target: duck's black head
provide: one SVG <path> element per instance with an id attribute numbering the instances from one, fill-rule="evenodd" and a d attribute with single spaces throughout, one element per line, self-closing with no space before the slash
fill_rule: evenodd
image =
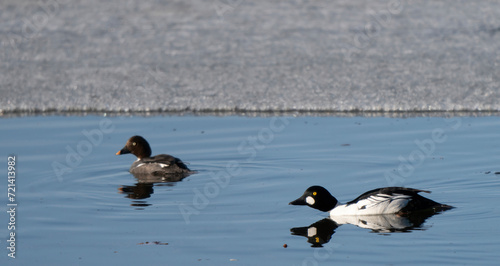
<path id="1" fill-rule="evenodd" d="M 336 198 L 331 195 L 326 189 L 320 186 L 310 186 L 304 193 L 301 197 L 289 203 L 289 205 L 306 205 L 313 208 L 326 212 L 332 210 L 336 206 L 338 202 Z"/>
<path id="2" fill-rule="evenodd" d="M 148 143 L 143 137 L 139 136 L 132 136 L 127 142 L 124 148 L 117 152 L 116 155 L 126 154 L 131 153 L 133 154 L 139 159 L 147 158 L 151 156 L 151 149 Z"/>

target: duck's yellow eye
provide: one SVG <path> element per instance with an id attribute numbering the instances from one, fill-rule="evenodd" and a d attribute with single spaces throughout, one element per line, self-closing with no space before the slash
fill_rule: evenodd
<path id="1" fill-rule="evenodd" d="M 315 237 L 315 242 L 318 243 L 319 243 L 319 237 Z"/>
<path id="2" fill-rule="evenodd" d="M 315 196 L 317 195 L 317 192 L 314 192 L 312 193 L 314 197 Z"/>
<path id="3" fill-rule="evenodd" d="M 136 142 L 133 142 L 132 145 L 135 146 L 136 144 Z"/>

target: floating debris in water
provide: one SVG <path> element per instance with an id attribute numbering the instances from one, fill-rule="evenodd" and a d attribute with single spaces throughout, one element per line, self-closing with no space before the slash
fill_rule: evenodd
<path id="1" fill-rule="evenodd" d="M 485 174 L 489 174 L 493 172 L 490 171 L 486 171 Z M 500 175 L 500 172 L 494 172 L 495 175 Z"/>
<path id="2" fill-rule="evenodd" d="M 168 243 L 164 243 L 160 241 L 155 241 L 149 242 L 148 241 L 144 242 L 138 243 L 138 245 L 168 245 Z"/>

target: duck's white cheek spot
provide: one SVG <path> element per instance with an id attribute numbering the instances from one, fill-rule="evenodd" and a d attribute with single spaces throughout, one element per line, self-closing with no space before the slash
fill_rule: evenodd
<path id="1" fill-rule="evenodd" d="M 316 227 L 310 227 L 309 229 L 308 227 L 307 235 L 308 233 L 308 237 L 312 237 L 316 235 L 317 234 L 317 230 Z"/>
<path id="2" fill-rule="evenodd" d="M 315 203 L 315 201 L 313 197 L 309 196 L 307 197 L 306 198 L 306 203 L 310 205 L 314 205 Z"/>

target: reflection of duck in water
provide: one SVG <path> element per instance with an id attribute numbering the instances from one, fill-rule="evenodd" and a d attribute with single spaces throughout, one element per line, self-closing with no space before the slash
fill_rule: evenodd
<path id="1" fill-rule="evenodd" d="M 132 186 L 124 185 L 119 188 L 120 193 L 127 195 L 124 197 L 132 199 L 132 203 L 131 206 L 142 207 L 146 207 L 152 205 L 143 200 L 144 199 L 149 198 L 154 192 L 153 185 L 155 184 L 151 183 L 136 183 L 136 184 Z"/>
<path id="2" fill-rule="evenodd" d="M 312 247 L 322 247 L 323 244 L 328 243 L 337 228 L 344 224 L 352 224 L 362 228 L 370 229 L 374 232 L 383 234 L 386 233 L 409 232 L 416 230 L 425 230 L 422 226 L 426 219 L 437 213 L 429 212 L 422 212 L 420 213 L 415 213 L 402 216 L 395 214 L 367 215 L 358 216 L 354 215 L 338 216 L 330 218 L 325 218 L 307 227 L 298 227 L 290 229 L 292 234 L 306 237 L 308 238 L 308 242 L 312 244 Z"/>
<path id="3" fill-rule="evenodd" d="M 289 203 L 291 205 L 306 205 L 322 211 L 329 212 L 333 220 L 335 216 L 354 215 L 367 215 L 394 214 L 403 215 L 418 212 L 438 212 L 454 208 L 451 206 L 438 203 L 419 195 L 418 192 L 423 192 L 430 193 L 430 191 L 399 187 L 389 187 L 376 189 L 366 192 L 355 199 L 343 205 L 324 188 L 320 186 L 310 186 L 301 197 L 296 200 Z"/>
<path id="4" fill-rule="evenodd" d="M 125 194 L 127 198 L 134 199 L 144 199 L 148 198 L 154 193 L 154 189 L 153 188 L 154 184 L 152 183 L 136 183 L 136 184 L 132 186 L 126 185 L 121 186 L 119 189 L 120 193 Z"/>
<path id="5" fill-rule="evenodd" d="M 301 197 L 296 200 L 288 203 L 292 205 L 306 205 L 316 209 L 330 213 L 330 218 L 319 221 L 308 227 L 292 228 L 291 231 L 293 235 L 300 235 L 308 238 L 308 242 L 313 244 L 312 247 L 320 247 L 325 243 L 329 241 L 336 228 L 343 224 L 352 224 L 362 228 L 372 229 L 375 232 L 381 233 L 394 232 L 408 232 L 414 230 L 424 230 L 420 228 L 426 219 L 439 212 L 454 208 L 451 206 L 438 203 L 419 195 L 419 192 L 431 193 L 428 191 L 399 187 L 389 187 L 376 189 L 366 192 L 355 199 L 342 205 L 324 188 L 320 186 L 312 186 L 307 189 Z"/>
<path id="6" fill-rule="evenodd" d="M 359 216 L 355 215 L 347 216 L 337 216 L 332 218 L 339 226 L 343 224 L 351 224 L 366 229 L 370 229 L 374 232 L 379 233 L 408 232 L 416 230 L 426 230 L 420 226 L 422 226 L 426 219 L 436 214 L 432 212 L 421 212 L 419 213 L 407 214 L 403 216 L 396 214 L 368 215 L 363 215 Z"/>
<path id="7" fill-rule="evenodd" d="M 328 243 L 335 232 L 335 230 L 338 226 L 334 221 L 328 218 L 325 218 L 321 220 L 314 223 L 307 227 L 296 227 L 290 229 L 292 235 L 296 235 L 303 236 L 308 238 L 308 242 L 312 244 L 312 247 L 322 247 L 322 244 Z"/>
<path id="8" fill-rule="evenodd" d="M 175 183 L 169 182 L 159 183 L 155 183 L 139 182 L 134 185 L 130 186 L 128 185 L 124 185 L 118 188 L 118 189 L 121 194 L 125 194 L 126 198 L 132 199 L 132 203 L 131 206 L 144 207 L 152 205 L 148 203 L 145 199 L 150 198 L 154 191 L 154 186 L 174 186 Z"/>
<path id="9" fill-rule="evenodd" d="M 120 155 L 130 153 L 134 154 L 138 158 L 130 167 L 129 171 L 136 176 L 138 175 L 145 176 L 143 175 L 154 176 L 167 176 L 173 174 L 177 174 L 188 175 L 194 173 L 179 159 L 170 155 L 162 154 L 151 157 L 151 148 L 147 141 L 142 136 L 132 136 L 127 142 L 124 148 L 117 152 L 116 155 Z"/>

